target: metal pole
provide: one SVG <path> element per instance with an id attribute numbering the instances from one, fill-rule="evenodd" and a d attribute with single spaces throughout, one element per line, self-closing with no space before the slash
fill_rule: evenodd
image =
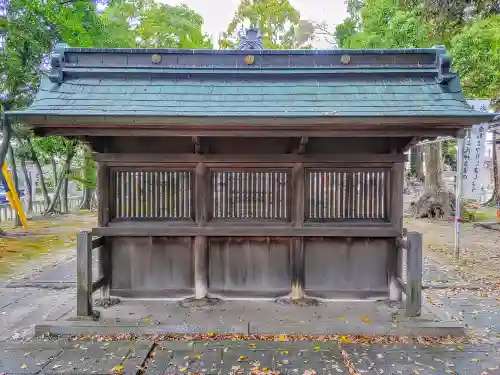
<path id="1" fill-rule="evenodd" d="M 457 138 L 457 165 L 455 197 L 456 198 L 455 205 L 455 222 L 454 245 L 454 254 L 456 259 L 459 259 L 460 255 L 460 228 L 461 211 L 462 189 L 463 167 L 464 135 L 465 131 L 460 131 Z"/>

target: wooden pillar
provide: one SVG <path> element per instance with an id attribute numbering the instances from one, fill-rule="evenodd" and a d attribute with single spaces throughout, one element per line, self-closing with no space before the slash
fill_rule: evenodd
<path id="1" fill-rule="evenodd" d="M 422 233 L 410 232 L 407 235 L 407 267 L 406 300 L 405 313 L 407 317 L 416 317 L 421 315 L 422 297 Z"/>
<path id="2" fill-rule="evenodd" d="M 98 216 L 97 221 L 98 227 L 103 227 L 107 226 L 110 220 L 111 210 L 110 198 L 111 194 L 115 195 L 114 186 L 111 182 L 110 173 L 108 165 L 102 162 L 97 162 L 96 181 L 97 188 L 96 192 L 97 196 L 97 202 Z M 106 240 L 104 243 L 99 249 L 99 255 L 98 259 L 99 265 L 100 277 L 105 277 L 105 285 L 100 290 L 101 298 L 102 300 L 110 298 L 111 281 L 111 260 L 112 262 L 111 250 Z M 92 265 L 92 255 L 89 260 Z"/>
<path id="3" fill-rule="evenodd" d="M 109 168 L 105 163 L 99 162 L 97 164 L 97 174 L 96 178 L 97 188 L 96 195 L 97 193 L 98 213 L 98 226 L 103 227 L 108 225 L 110 218 L 110 190 L 109 192 L 110 184 L 110 180 Z"/>
<path id="4" fill-rule="evenodd" d="M 401 277 L 400 266 L 400 260 L 401 254 L 400 241 L 396 240 L 391 241 L 390 249 L 387 260 L 388 283 L 389 289 L 389 297 L 390 301 L 402 301 L 402 292 L 397 279 Z"/>
<path id="5" fill-rule="evenodd" d="M 391 199 L 390 208 L 390 215 L 391 223 L 394 229 L 396 229 L 402 233 L 403 229 L 403 207 L 404 185 L 404 163 L 394 163 L 391 172 L 391 191 L 390 195 Z"/>
<path id="6" fill-rule="evenodd" d="M 77 236 L 77 316 L 83 317 L 92 315 L 92 237 L 90 232 L 86 231 L 81 231 Z"/>
<path id="7" fill-rule="evenodd" d="M 207 296 L 208 288 L 208 242 L 206 236 L 196 236 L 194 240 L 194 259 L 195 299 L 202 299 Z M 206 225 L 208 208 L 209 180 L 207 177 L 207 169 L 204 163 L 198 163 L 196 168 L 195 179 L 195 219 L 198 227 L 202 227 Z"/>
<path id="8" fill-rule="evenodd" d="M 303 237 L 296 237 L 291 240 L 292 248 L 292 293 L 291 295 L 292 299 L 299 299 L 304 298 L 305 278 L 305 264 L 304 241 Z M 293 169 L 292 174 L 293 191 L 292 218 L 292 222 L 293 226 L 298 228 L 303 226 L 304 218 L 304 200 L 305 196 L 304 192 L 305 188 L 305 172 L 303 163 L 297 163 Z"/>

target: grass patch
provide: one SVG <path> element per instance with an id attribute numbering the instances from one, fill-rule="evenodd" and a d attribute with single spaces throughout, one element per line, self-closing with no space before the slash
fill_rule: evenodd
<path id="1" fill-rule="evenodd" d="M 22 264 L 24 261 L 37 259 L 53 250 L 74 246 L 76 243 L 75 235 L 59 234 L 28 236 L 17 238 L 0 238 L 0 276 L 7 276 L 14 270 L 16 266 Z"/>
<path id="2" fill-rule="evenodd" d="M 64 215 L 38 218 L 28 221 L 28 229 L 21 228 L 14 228 L 6 226 L 2 228 L 7 237 L 0 237 L 0 277 L 4 277 L 14 272 L 17 266 L 26 261 L 35 260 L 54 251 L 75 247 L 77 233 L 82 230 L 87 230 L 94 225 L 95 219 L 92 215 L 78 214 L 80 215 Z"/>

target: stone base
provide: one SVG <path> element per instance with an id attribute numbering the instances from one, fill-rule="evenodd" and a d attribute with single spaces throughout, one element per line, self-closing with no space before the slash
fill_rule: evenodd
<path id="1" fill-rule="evenodd" d="M 281 305 L 285 306 L 292 305 L 300 307 L 310 307 L 319 306 L 322 302 L 318 300 L 313 298 L 306 298 L 308 297 L 297 299 L 293 299 L 289 297 L 287 298 L 280 298 L 275 300 L 275 302 Z"/>
<path id="2" fill-rule="evenodd" d="M 193 297 L 182 300 L 178 304 L 179 306 L 183 308 L 206 308 L 214 306 L 222 303 L 222 300 L 221 300 L 217 298 L 211 298 L 207 297 L 202 299 L 197 299 Z"/>
<path id="3" fill-rule="evenodd" d="M 108 308 L 115 305 L 120 303 L 122 301 L 118 298 L 106 298 L 102 299 L 98 298 L 100 299 L 95 299 L 94 304 L 94 306 L 99 307 Z"/>
<path id="4" fill-rule="evenodd" d="M 180 302 L 129 300 L 122 301 L 119 305 L 100 310 L 102 317 L 98 320 L 65 317 L 45 321 L 35 326 L 35 334 L 49 333 L 57 335 L 104 334 L 110 335 L 128 333 L 137 335 L 160 334 L 188 335 L 213 333 L 218 334 L 263 335 L 296 334 L 317 336 L 329 334 L 379 336 L 395 335 L 414 336 L 444 336 L 448 335 L 465 336 L 465 328 L 455 322 L 441 319 L 426 309 L 421 317 L 409 319 L 403 317 L 400 310 L 388 303 L 369 301 L 322 302 L 318 304 L 312 299 L 299 300 L 295 303 L 289 299 L 270 301 L 223 301 L 210 298 L 201 300 L 190 299 Z"/>

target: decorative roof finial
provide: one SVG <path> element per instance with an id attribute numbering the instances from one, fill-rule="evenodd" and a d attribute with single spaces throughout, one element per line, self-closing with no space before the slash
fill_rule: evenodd
<path id="1" fill-rule="evenodd" d="M 237 49 L 240 50 L 263 50 L 263 41 L 262 37 L 259 32 L 258 28 L 254 27 L 247 28 L 244 34 L 240 36 L 240 43 Z"/>

